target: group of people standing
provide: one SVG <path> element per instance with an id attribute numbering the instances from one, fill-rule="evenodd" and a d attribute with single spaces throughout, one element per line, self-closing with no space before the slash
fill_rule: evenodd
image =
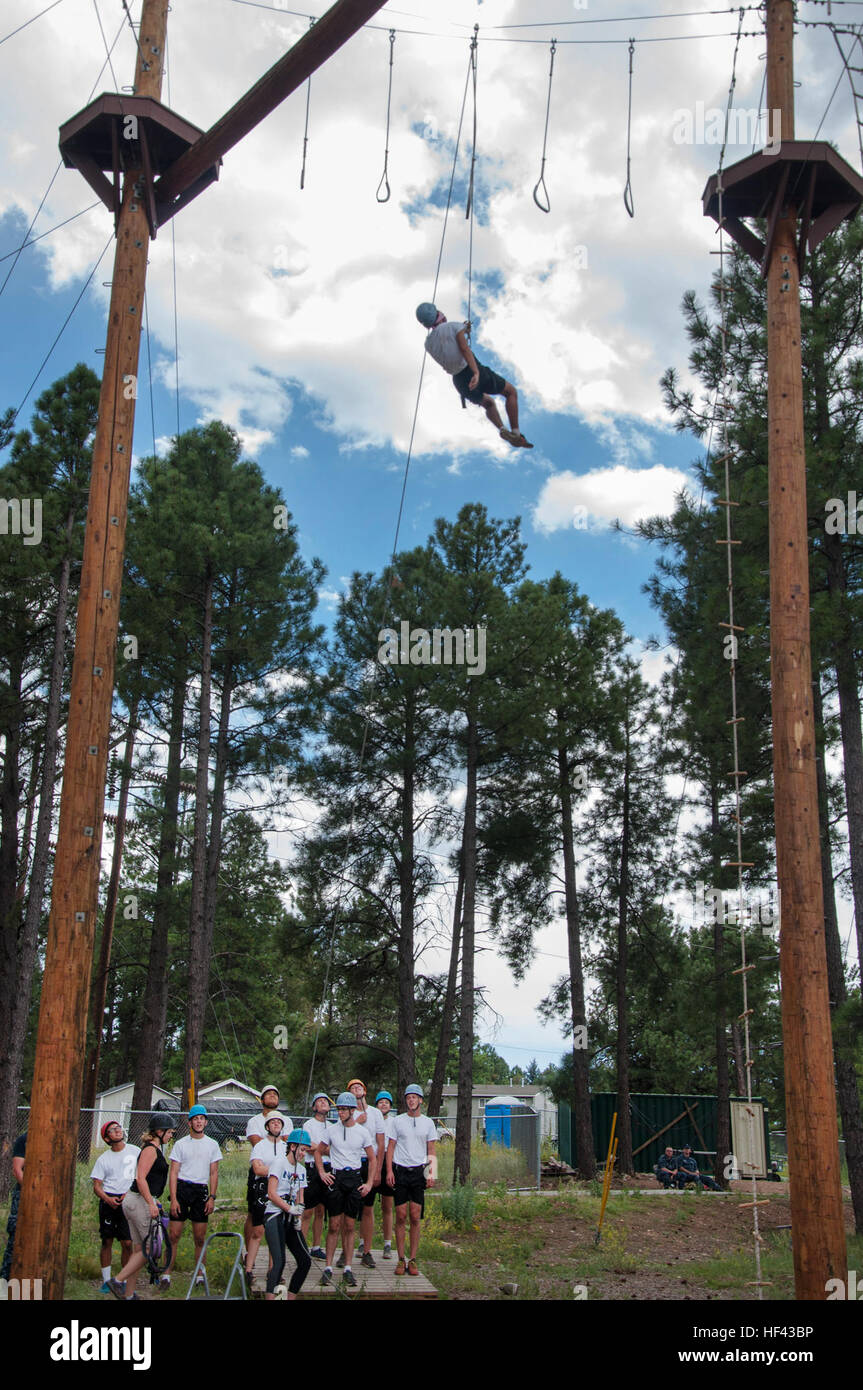
<path id="1" fill-rule="evenodd" d="M 296 1263 L 285 1297 L 295 1298 L 310 1271 L 312 1259 L 324 1260 L 321 1285 L 334 1284 L 334 1256 L 341 1242 L 341 1255 L 336 1264 L 346 1288 L 358 1286 L 353 1269 L 356 1223 L 360 1222 L 360 1266 L 375 1269 L 373 1253 L 375 1199 L 380 1196 L 383 1232 L 383 1260 L 391 1260 L 394 1227 L 397 1259 L 395 1275 L 418 1275 L 417 1254 L 426 1187 L 435 1183 L 435 1124 L 422 1113 L 423 1091 L 416 1083 L 405 1088 L 405 1113 L 396 1115 L 391 1092 L 382 1090 L 370 1105 L 364 1081 L 354 1077 L 335 1101 L 336 1121 L 328 1120 L 335 1103 L 323 1091 L 312 1099 L 312 1117 L 282 1140 L 284 1121 L 278 1109 L 279 1091 L 273 1084 L 262 1088 L 260 1114 L 248 1122 L 246 1137 L 252 1145 L 247 1192 L 246 1275 L 250 1283 L 261 1239 L 265 1237 L 270 1254 L 265 1297 L 274 1299 L 284 1271 L 288 1249 Z M 327 1220 L 326 1244 L 321 1244 L 325 1216 Z M 311 1228 L 312 1248 L 306 1239 Z"/>
<path id="2" fill-rule="evenodd" d="M 419 1275 L 417 1259 L 425 1190 L 435 1182 L 437 1132 L 433 1121 L 422 1114 L 423 1091 L 416 1083 L 405 1087 L 403 1113 L 396 1114 L 392 1093 L 383 1089 L 370 1104 L 364 1082 L 354 1078 L 334 1102 L 322 1091 L 313 1096 L 311 1117 L 287 1132 L 276 1085 L 266 1085 L 260 1093 L 261 1111 L 248 1122 L 245 1135 L 251 1145 L 244 1238 L 246 1279 L 251 1284 L 262 1238 L 270 1253 L 265 1297 L 272 1301 L 281 1285 L 288 1251 L 296 1264 L 284 1296 L 295 1300 L 316 1258 L 324 1262 L 321 1285 L 333 1285 L 338 1267 L 345 1288 L 358 1287 L 353 1268 L 356 1227 L 359 1221 L 359 1265 L 374 1270 L 374 1204 L 380 1197 L 384 1260 L 391 1260 L 396 1245 L 395 1275 Z M 167 1258 L 152 1278 L 162 1288 L 169 1287 L 177 1249 L 186 1221 L 191 1223 L 197 1262 L 202 1252 L 218 1189 L 221 1148 L 206 1133 L 207 1109 L 199 1103 L 188 1110 L 189 1134 L 174 1144 L 169 1156 L 165 1153 L 179 1122 L 169 1113 L 153 1112 L 139 1146 L 128 1142 L 120 1122 L 108 1121 L 99 1132 L 107 1147 L 97 1158 L 90 1175 L 99 1205 L 102 1291 L 125 1301 L 136 1300 L 135 1283 L 162 1230 L 163 1213 L 158 1200 L 168 1188 Z M 111 1273 L 113 1241 L 121 1243 L 122 1266 L 114 1278 Z"/>

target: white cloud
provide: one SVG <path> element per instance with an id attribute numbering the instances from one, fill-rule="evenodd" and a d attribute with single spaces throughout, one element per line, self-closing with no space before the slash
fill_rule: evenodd
<path id="1" fill-rule="evenodd" d="M 660 465 L 639 469 L 618 464 L 610 468 L 597 469 L 581 476 L 566 469 L 549 477 L 544 484 L 533 513 L 535 528 L 546 533 L 567 528 L 606 527 L 616 519 L 629 526 L 650 516 L 671 514 L 675 497 L 688 482 L 685 473 Z"/>
<path id="2" fill-rule="evenodd" d="M 307 459 L 310 455 L 310 451 L 304 445 L 298 445 L 291 447 L 290 452 L 291 456 L 298 459 Z"/>

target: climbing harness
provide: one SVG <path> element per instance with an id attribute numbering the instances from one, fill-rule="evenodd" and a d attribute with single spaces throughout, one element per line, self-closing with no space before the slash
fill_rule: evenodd
<path id="1" fill-rule="evenodd" d="M 629 43 L 629 81 L 627 131 L 626 184 L 623 195 L 624 204 L 630 217 L 634 219 L 634 205 L 631 184 L 631 129 L 633 65 L 635 45 L 634 39 L 630 38 Z"/>
<path id="2" fill-rule="evenodd" d="M 306 98 L 305 119 L 300 187 L 301 191 L 304 189 L 307 157 L 310 105 L 311 77 L 308 77 L 306 85 Z M 309 29 L 313 27 L 316 21 L 315 17 L 310 17 Z"/>
<path id="3" fill-rule="evenodd" d="M 545 180 L 546 153 L 553 77 L 555 56 L 557 41 L 553 38 L 550 45 L 550 63 L 548 85 L 547 104 L 542 152 L 540 176 L 533 190 L 533 199 L 538 208 L 545 213 L 550 213 L 550 200 Z M 544 202 L 540 200 L 544 197 Z"/>
<path id="4" fill-rule="evenodd" d="M 383 173 L 376 192 L 376 198 L 379 203 L 385 203 L 390 200 L 391 192 L 388 176 L 389 139 L 390 125 L 394 48 L 396 31 L 392 28 L 389 32 L 389 70 L 386 121 L 385 149 Z M 385 193 L 381 196 L 381 187 L 385 187 Z"/>

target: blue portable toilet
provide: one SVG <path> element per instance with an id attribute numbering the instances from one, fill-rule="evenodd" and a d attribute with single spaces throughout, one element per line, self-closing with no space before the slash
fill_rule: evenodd
<path id="1" fill-rule="evenodd" d="M 531 1107 L 514 1096 L 499 1096 L 485 1106 L 485 1140 L 490 1145 L 499 1144 L 508 1148 L 512 1145 L 511 1121 L 514 1115 L 532 1113 Z"/>

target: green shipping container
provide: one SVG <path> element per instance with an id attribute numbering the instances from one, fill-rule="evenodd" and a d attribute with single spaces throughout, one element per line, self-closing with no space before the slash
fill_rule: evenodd
<path id="1" fill-rule="evenodd" d="M 634 1165 L 637 1172 L 651 1172 L 668 1144 L 678 1151 L 688 1142 L 699 1160 L 710 1161 L 711 1169 L 716 1148 L 717 1097 L 708 1095 L 631 1094 L 630 1103 Z M 617 1108 L 617 1093 L 597 1093 L 591 1096 L 591 1113 L 596 1161 L 604 1166 L 606 1160 L 613 1116 Z M 571 1108 L 565 1101 L 558 1106 L 558 1148 L 563 1161 L 574 1167 L 575 1141 Z M 764 1142 L 768 1171 L 770 1159 L 766 1106 L 763 1111 L 764 1123 Z M 732 1097 L 732 1105 L 744 1102 Z M 760 1105 L 762 1098 L 752 1098 Z"/>

